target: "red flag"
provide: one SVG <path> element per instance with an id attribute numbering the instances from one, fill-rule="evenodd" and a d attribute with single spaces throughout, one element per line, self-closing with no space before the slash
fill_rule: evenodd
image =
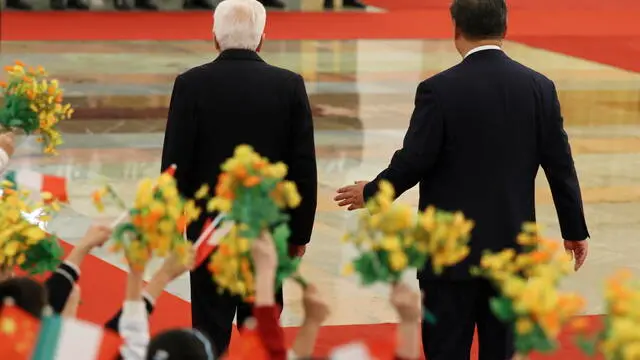
<path id="1" fill-rule="evenodd" d="M 225 358 L 227 360 L 244 360 L 248 359 L 257 360 L 266 360 L 270 358 L 269 354 L 263 344 L 257 331 L 255 330 L 246 329 L 241 332 L 240 345 L 238 349 L 229 353 Z"/>
<path id="2" fill-rule="evenodd" d="M 122 338 L 117 333 L 110 330 L 104 329 L 103 335 L 99 350 L 98 356 L 96 360 L 112 360 L 117 358 L 120 353 L 120 348 L 123 343 Z"/>
<path id="3" fill-rule="evenodd" d="M 177 166 L 176 164 L 172 164 L 163 172 L 172 176 L 175 176 L 175 171 L 176 173 Z"/>
<path id="4" fill-rule="evenodd" d="M 204 226 L 201 234 L 194 245 L 196 255 L 195 262 L 195 266 L 198 267 L 210 256 L 217 246 L 221 238 L 229 232 L 231 228 L 231 223 L 229 222 L 225 224 L 221 227 L 220 225 L 224 218 L 224 214 L 219 214 L 214 220 L 208 219 L 207 220 Z"/>
<path id="5" fill-rule="evenodd" d="M 40 325 L 39 320 L 13 304 L 5 304 L 0 315 L 0 359 L 23 360 L 29 360 L 37 342 Z"/>

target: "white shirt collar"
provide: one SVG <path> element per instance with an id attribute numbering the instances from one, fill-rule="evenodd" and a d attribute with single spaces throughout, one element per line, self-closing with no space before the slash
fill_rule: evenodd
<path id="1" fill-rule="evenodd" d="M 464 55 L 464 58 L 466 58 L 470 55 L 474 53 L 486 50 L 502 50 L 501 47 L 500 47 L 496 45 L 484 45 L 473 48 Z"/>

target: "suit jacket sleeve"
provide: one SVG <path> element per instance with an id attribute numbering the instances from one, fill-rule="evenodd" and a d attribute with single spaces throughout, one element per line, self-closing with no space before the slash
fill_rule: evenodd
<path id="1" fill-rule="evenodd" d="M 162 172 L 174 163 L 177 167 L 175 175 L 180 192 L 187 197 L 191 197 L 192 193 L 196 191 L 195 184 L 191 184 L 187 176 L 190 174 L 194 165 L 195 142 L 197 131 L 197 120 L 195 114 L 195 98 L 191 93 L 191 89 L 184 78 L 184 75 L 179 75 L 176 79 L 174 85 L 170 103 L 162 153 L 161 170 Z"/>
<path id="2" fill-rule="evenodd" d="M 311 111 L 303 78 L 298 75 L 295 81 L 294 101 L 292 109 L 292 125 L 290 154 L 287 162 L 289 170 L 287 178 L 295 183 L 302 198 L 300 205 L 295 209 L 290 211 L 291 219 L 290 223 L 292 234 L 289 241 L 291 244 L 302 245 L 306 244 L 310 241 L 317 204 L 317 190 L 318 184 L 313 122 Z"/>
<path id="3" fill-rule="evenodd" d="M 556 89 L 553 83 L 549 82 L 547 88 L 542 91 L 546 95 L 544 101 L 544 115 L 540 122 L 540 161 L 550 186 L 560 225 L 563 238 L 567 240 L 583 240 L 589 237 L 585 219 L 580 188 L 567 134 L 564 129 L 559 100 Z"/>
<path id="4" fill-rule="evenodd" d="M 415 107 L 411 118 L 409 127 L 404 138 L 403 147 L 395 152 L 387 168 L 380 173 L 374 180 L 364 187 L 364 197 L 366 201 L 378 191 L 378 181 L 385 180 L 393 184 L 397 197 L 417 184 L 433 166 L 437 159 L 443 144 L 444 132 L 444 121 L 442 112 L 437 101 L 436 95 L 431 88 L 427 80 L 418 86 L 415 101 Z"/>

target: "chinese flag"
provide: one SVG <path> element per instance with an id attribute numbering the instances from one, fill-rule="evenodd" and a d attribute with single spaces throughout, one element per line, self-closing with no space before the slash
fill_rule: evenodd
<path id="1" fill-rule="evenodd" d="M 0 316 L 0 359 L 13 360 L 29 360 L 37 342 L 40 325 L 40 321 L 13 304 L 4 304 Z"/>

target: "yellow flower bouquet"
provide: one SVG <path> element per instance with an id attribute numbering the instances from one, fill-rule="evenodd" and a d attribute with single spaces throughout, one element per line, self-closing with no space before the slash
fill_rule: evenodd
<path id="1" fill-rule="evenodd" d="M 410 268 L 421 269 L 429 261 L 438 274 L 444 267 L 455 265 L 466 257 L 469 252 L 468 243 L 471 231 L 474 225 L 473 221 L 466 219 L 461 212 L 452 213 L 443 211 L 430 207 L 416 216 L 413 209 L 405 205 L 393 204 L 394 190 L 390 183 L 383 181 L 379 185 L 380 190 L 367 204 L 368 212 L 363 212 L 360 217 L 357 228 L 345 235 L 344 241 L 354 245 L 359 252 L 359 256 L 345 268 L 345 273 L 357 272 L 363 285 L 369 285 L 378 282 L 391 283 L 399 281 L 406 270 Z"/>
<path id="2" fill-rule="evenodd" d="M 185 200 L 178 192 L 176 181 L 170 173 L 165 172 L 156 179 L 145 178 L 139 182 L 135 200 L 133 205 L 127 212 L 128 217 L 116 225 L 113 236 L 114 240 L 112 251 L 124 250 L 128 259 L 135 266 L 144 267 L 152 256 L 164 257 L 171 252 L 175 252 L 184 257 L 187 262 L 188 251 L 192 244 L 184 238 L 184 232 L 188 224 L 198 218 L 200 211 L 196 206 L 194 200 Z M 114 194 L 113 188 L 106 187 L 93 192 L 93 200 L 99 209 L 104 206 L 102 197 L 108 195 L 113 199 L 121 199 Z"/>
<path id="3" fill-rule="evenodd" d="M 213 274 L 215 280 L 222 289 L 251 300 L 254 288 L 253 279 L 253 267 L 250 254 L 250 243 L 266 230 L 272 233 L 278 255 L 278 267 L 276 271 L 276 286 L 281 286 L 284 280 L 297 272 L 300 259 L 290 257 L 288 251 L 288 239 L 290 235 L 287 210 L 299 206 L 301 199 L 295 184 L 286 180 L 287 168 L 283 163 L 271 163 L 247 145 L 241 145 L 236 148 L 233 156 L 222 165 L 222 171 L 215 189 L 215 196 L 207 202 L 207 211 L 225 213 L 225 220 L 234 223 L 232 231 L 221 239 L 218 249 L 211 257 L 209 267 Z M 205 187 L 198 191 L 199 196 L 205 197 L 209 189 Z M 304 280 L 295 275 L 296 280 L 304 286 Z"/>
<path id="4" fill-rule="evenodd" d="M 632 277 L 631 273 L 627 270 L 620 270 L 607 280 L 605 291 L 605 300 L 607 311 L 604 321 L 604 328 L 594 335 L 581 333 L 584 329 L 578 328 L 577 345 L 586 353 L 592 356 L 599 352 L 603 355 L 606 360 L 634 360 L 640 358 L 640 282 Z"/>
<path id="5" fill-rule="evenodd" d="M 38 141 L 43 143 L 45 153 L 56 154 L 56 147 L 62 144 L 62 139 L 57 127 L 60 121 L 71 117 L 73 110 L 70 104 L 63 104 L 63 91 L 60 87 L 57 79 L 49 79 L 44 68 L 40 67 L 36 69 L 26 67 L 23 63 L 16 61 L 15 65 L 7 66 L 5 69 L 8 75 L 8 81 L 0 84 L 4 98 L 4 105 L 0 111 L 0 126 L 3 131 L 21 130 L 28 134 L 38 134 Z"/>
<path id="6" fill-rule="evenodd" d="M 39 274 L 55 270 L 60 263 L 63 251 L 58 242 L 57 237 L 44 231 L 39 225 L 29 221 L 22 215 L 26 213 L 33 213 L 48 214 L 39 216 L 38 220 L 47 221 L 50 215 L 60 210 L 58 205 L 49 194 L 43 192 L 42 197 L 45 201 L 44 203 L 33 203 L 29 201 L 30 196 L 29 191 L 9 189 L 14 185 L 6 182 L 2 183 L 5 189 L 0 197 L 0 269 L 12 269 L 16 266 L 30 274 Z"/>
<path id="7" fill-rule="evenodd" d="M 557 290 L 560 279 L 571 271 L 570 259 L 559 247 L 556 242 L 540 238 L 536 224 L 527 223 L 523 227 L 523 231 L 517 238 L 524 251 L 518 254 L 514 249 L 507 249 L 497 253 L 487 253 L 483 255 L 479 268 L 473 270 L 476 275 L 483 276 L 496 284 L 500 294 L 489 301 L 491 308 L 500 321 L 513 324 L 515 331 L 515 344 L 517 353 L 521 356 L 527 356 L 534 351 L 550 352 L 558 348 L 557 339 L 562 327 L 574 318 L 584 307 L 584 299 L 575 293 L 564 293 Z"/>

